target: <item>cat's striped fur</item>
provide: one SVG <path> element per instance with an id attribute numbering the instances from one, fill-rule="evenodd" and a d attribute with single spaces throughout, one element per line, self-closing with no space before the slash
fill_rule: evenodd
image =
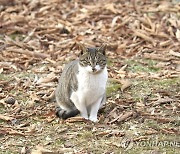
<path id="1" fill-rule="evenodd" d="M 97 121 L 97 113 L 96 114 L 96 115 L 91 111 L 94 107 L 94 112 L 97 112 L 96 109 L 95 108 L 99 109 L 101 105 L 105 102 L 106 95 L 105 94 L 105 90 L 107 78 L 106 60 L 105 51 L 105 46 L 101 46 L 100 48 L 86 48 L 85 46 L 81 45 L 81 53 L 79 57 L 79 59 L 73 61 L 66 65 L 62 73 L 55 93 L 57 105 L 58 106 L 56 114 L 60 117 L 64 119 L 75 116 L 80 113 L 84 118 L 89 119 L 93 121 Z M 97 97 L 94 101 L 95 102 L 91 102 L 88 95 L 96 95 L 96 91 L 94 90 L 97 90 Z M 97 100 L 99 102 L 99 106 L 97 107 L 95 105 Z M 79 100 L 81 96 L 83 96 L 83 100 Z M 90 115 L 92 113 L 93 117 Z M 101 80 L 103 81 L 101 84 Z M 96 85 L 93 84 L 96 83 Z"/>

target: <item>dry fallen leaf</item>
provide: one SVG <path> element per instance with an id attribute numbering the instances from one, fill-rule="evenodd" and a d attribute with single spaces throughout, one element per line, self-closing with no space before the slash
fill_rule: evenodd
<path id="1" fill-rule="evenodd" d="M 162 105 L 160 104 L 170 103 L 174 101 L 174 100 L 168 97 L 163 98 L 159 97 L 157 101 L 151 103 L 153 103 L 153 106 Z"/>
<path id="2" fill-rule="evenodd" d="M 52 153 L 53 154 L 54 152 L 50 150 L 43 147 L 44 146 L 37 145 L 35 150 L 34 148 L 31 153 L 32 154 L 45 154 L 46 153 L 51 154 Z"/>
<path id="3" fill-rule="evenodd" d="M 143 102 L 141 101 L 139 102 L 137 102 L 136 105 L 136 110 L 137 108 L 141 110 L 145 107 L 145 106 Z"/>
<path id="4" fill-rule="evenodd" d="M 36 130 L 36 124 L 31 124 L 33 125 L 30 125 L 27 129 L 26 133 L 34 133 Z"/>
<path id="5" fill-rule="evenodd" d="M 120 80 L 121 84 L 122 84 L 121 89 L 121 91 L 123 91 L 132 85 L 132 82 L 130 80 L 124 79 L 125 80 Z"/>
<path id="6" fill-rule="evenodd" d="M 133 116 L 133 112 L 126 112 L 125 114 L 121 114 L 111 121 L 107 123 L 111 124 L 117 122 L 121 122 L 126 120 L 130 117 Z"/>
<path id="7" fill-rule="evenodd" d="M 172 55 L 180 58 L 180 52 L 176 52 L 172 50 L 171 49 L 169 53 Z"/>
<path id="8" fill-rule="evenodd" d="M 180 40 L 180 30 L 178 28 L 176 32 L 176 37 L 178 40 L 179 42 Z"/>
<path id="9" fill-rule="evenodd" d="M 86 118 L 76 116 L 76 117 L 69 118 L 66 120 L 65 121 L 69 123 L 80 122 L 88 122 L 90 120 L 84 119 Z"/>
<path id="10" fill-rule="evenodd" d="M 50 82 L 54 81 L 56 78 L 56 76 L 53 72 L 49 74 L 45 77 L 41 77 L 37 82 L 37 84 L 49 83 Z"/>
<path id="11" fill-rule="evenodd" d="M 11 117 L 6 115 L 0 114 L 0 118 L 1 120 L 10 121 L 16 118 Z"/>
<path id="12" fill-rule="evenodd" d="M 25 136 L 27 135 L 22 132 L 15 130 L 11 128 L 1 128 L 0 130 L 0 134 L 5 134 L 14 135 L 18 135 Z"/>
<path id="13" fill-rule="evenodd" d="M 107 4 L 103 7 L 106 7 L 104 8 L 111 11 L 116 14 L 117 12 L 118 14 L 118 10 L 116 9 L 114 4 L 113 3 L 109 3 Z"/>

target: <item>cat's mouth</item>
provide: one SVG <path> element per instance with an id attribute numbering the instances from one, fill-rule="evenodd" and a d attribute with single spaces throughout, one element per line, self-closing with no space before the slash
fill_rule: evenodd
<path id="1" fill-rule="evenodd" d="M 90 73 L 94 74 L 98 74 L 100 71 L 101 70 L 93 69 L 92 70 Z"/>
<path id="2" fill-rule="evenodd" d="M 92 70 L 92 72 L 96 72 L 97 70 L 97 69 L 93 67 Z"/>
<path id="3" fill-rule="evenodd" d="M 97 66 L 87 66 L 86 69 L 90 74 L 96 74 L 100 72 L 101 72 L 101 68 L 100 67 L 96 65 Z"/>

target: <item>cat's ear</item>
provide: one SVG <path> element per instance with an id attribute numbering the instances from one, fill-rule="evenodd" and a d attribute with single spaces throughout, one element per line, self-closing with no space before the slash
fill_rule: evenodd
<path id="1" fill-rule="evenodd" d="M 80 55 L 81 55 L 85 53 L 86 51 L 87 53 L 87 50 L 84 44 L 79 43 L 78 45 L 79 47 L 80 52 L 81 50 Z"/>
<path id="2" fill-rule="evenodd" d="M 99 47 L 98 51 L 102 53 L 104 56 L 105 54 L 105 53 L 107 46 L 108 45 L 104 44 L 100 47 Z"/>

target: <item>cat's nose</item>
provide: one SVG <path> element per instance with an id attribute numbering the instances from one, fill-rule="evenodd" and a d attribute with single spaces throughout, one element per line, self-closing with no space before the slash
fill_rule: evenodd
<path id="1" fill-rule="evenodd" d="M 92 71 L 95 72 L 96 70 L 96 68 L 94 67 L 92 67 Z"/>

